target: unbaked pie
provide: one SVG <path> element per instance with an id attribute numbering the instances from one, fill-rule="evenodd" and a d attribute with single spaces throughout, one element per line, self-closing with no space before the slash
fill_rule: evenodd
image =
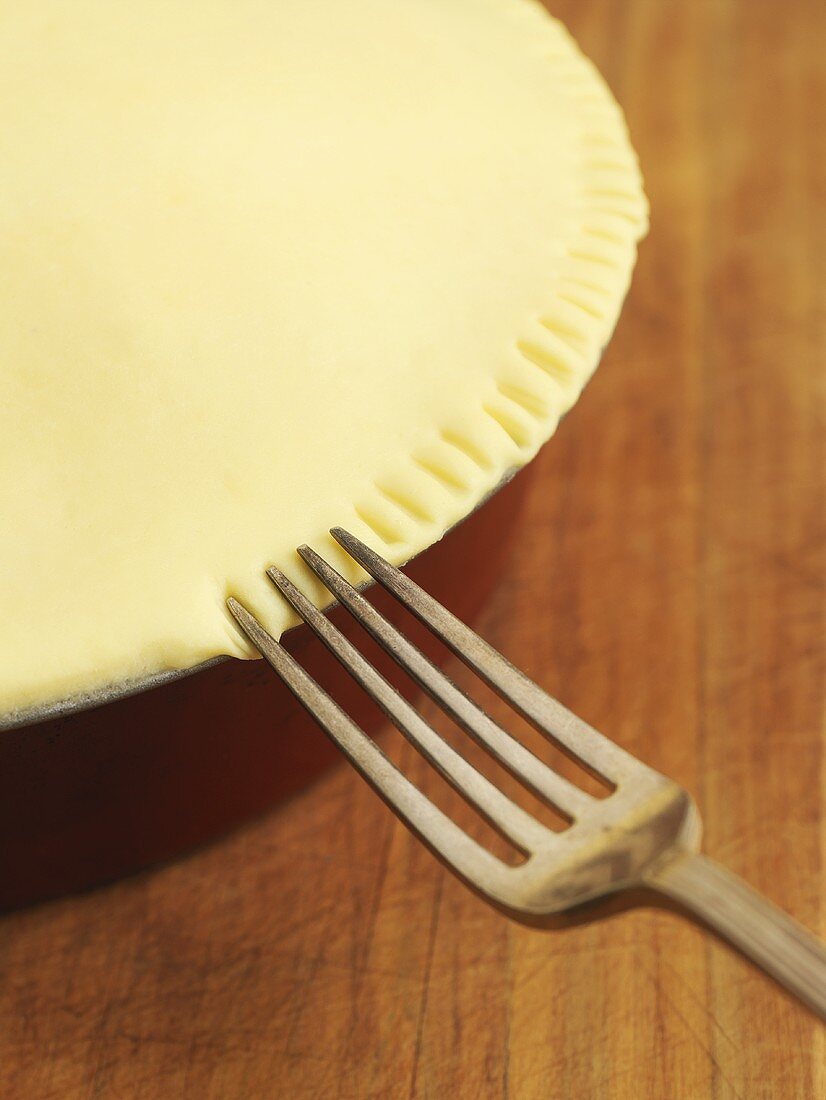
<path id="1" fill-rule="evenodd" d="M 72 0 L 29 0 L 0 13 L 0 439 L 0 713 L 165 669 L 189 667 L 217 653 L 252 656 L 224 608 L 232 591 L 279 633 L 289 619 L 262 574 L 268 562 L 296 569 L 295 546 L 306 540 L 335 555 L 327 529 L 341 523 L 399 562 L 436 540 L 511 469 L 529 460 L 577 398 L 614 326 L 647 217 L 640 179 L 619 108 L 564 29 L 531 0 Z"/>

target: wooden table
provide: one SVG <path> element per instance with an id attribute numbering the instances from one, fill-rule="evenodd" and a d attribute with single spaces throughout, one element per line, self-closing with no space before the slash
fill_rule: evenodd
<path id="1" fill-rule="evenodd" d="M 823 928 L 824 778 L 824 339 L 824 6 L 815 0 L 628 0 L 553 4 L 606 75 L 626 109 L 653 203 L 652 229 L 619 330 L 584 401 L 543 454 L 521 541 L 481 629 L 574 710 L 695 792 L 706 824 L 707 849 L 806 922 Z M 694 926 L 662 910 L 606 911 L 569 928 L 539 933 L 510 924 L 472 897 L 422 850 L 348 768 L 342 767 L 266 818 L 189 859 L 97 892 L 7 916 L 0 924 L 0 1096 L 14 1100 L 104 1098 L 574 1098 L 789 1098 L 826 1096 L 825 1030 L 740 957 Z M 419 777 L 424 769 L 389 735 L 387 743 Z"/>

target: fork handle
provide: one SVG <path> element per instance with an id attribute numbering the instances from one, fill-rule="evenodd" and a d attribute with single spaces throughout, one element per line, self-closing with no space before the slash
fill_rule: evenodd
<path id="1" fill-rule="evenodd" d="M 713 928 L 776 979 L 822 1018 L 826 1020 L 826 946 L 803 926 L 724 867 L 700 854 L 684 853 L 659 869 L 648 881 L 652 887 L 680 903 Z"/>

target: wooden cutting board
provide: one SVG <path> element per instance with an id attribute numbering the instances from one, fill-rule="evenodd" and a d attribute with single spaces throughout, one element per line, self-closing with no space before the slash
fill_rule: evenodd
<path id="1" fill-rule="evenodd" d="M 626 109 L 652 202 L 652 228 L 616 338 L 583 401 L 545 452 L 517 550 L 481 627 L 492 641 L 589 721 L 694 791 L 705 819 L 706 849 L 809 924 L 824 931 L 824 533 L 826 486 L 824 145 L 824 6 L 812 0 L 589 0 L 551 3 L 601 68 Z M 0 919 L 0 1098 L 22 1098 L 446 1098 L 802 1098 L 826 1096 L 826 1034 L 809 1015 L 728 948 L 668 911 L 598 909 L 574 926 L 539 933 L 509 924 L 466 892 L 409 837 L 355 774 L 343 766 L 257 823 L 188 859 L 103 890 Z M 386 743 L 419 778 L 424 769 L 389 735 Z"/>

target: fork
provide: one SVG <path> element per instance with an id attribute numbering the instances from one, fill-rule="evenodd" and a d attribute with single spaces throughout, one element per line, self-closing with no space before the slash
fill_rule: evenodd
<path id="1" fill-rule="evenodd" d="M 701 822 L 692 798 L 680 785 L 637 760 L 560 704 L 414 582 L 346 530 L 334 527 L 330 534 L 362 568 L 412 612 L 495 691 L 561 749 L 613 788 L 605 798 L 594 797 L 553 770 L 485 713 L 339 573 L 306 544 L 297 551 L 330 592 L 459 726 L 525 786 L 565 818 L 569 827 L 555 832 L 523 809 L 446 742 L 283 572 L 273 567 L 266 572 L 292 607 L 412 744 L 479 813 L 524 856 L 519 865 L 505 863 L 468 834 L 414 785 L 241 603 L 230 597 L 227 606 L 243 631 L 316 721 L 401 820 L 465 883 L 511 918 L 533 925 L 598 897 L 641 885 L 676 901 L 748 956 L 826 1020 L 826 947 L 814 935 L 736 876 L 700 853 Z"/>

